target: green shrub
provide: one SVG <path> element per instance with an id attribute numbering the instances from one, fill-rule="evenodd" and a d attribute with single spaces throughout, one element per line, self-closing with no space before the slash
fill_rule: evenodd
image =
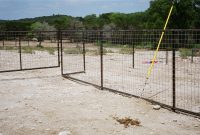
<path id="1" fill-rule="evenodd" d="M 32 47 L 22 47 L 22 53 L 29 53 L 31 54 L 35 53 L 34 48 Z"/>
<path id="2" fill-rule="evenodd" d="M 196 49 L 200 49 L 200 44 L 194 44 L 192 47 Z"/>
<path id="3" fill-rule="evenodd" d="M 181 48 L 180 50 L 179 48 L 180 56 L 181 58 L 185 59 L 189 56 L 192 56 L 192 50 L 191 49 Z"/>

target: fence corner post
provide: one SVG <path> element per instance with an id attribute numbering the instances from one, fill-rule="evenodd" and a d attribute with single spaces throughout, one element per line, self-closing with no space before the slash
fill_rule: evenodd
<path id="1" fill-rule="evenodd" d="M 61 66 L 60 55 L 60 30 L 58 30 L 57 33 L 57 44 L 58 58 L 58 66 L 60 67 Z"/>
<path id="2" fill-rule="evenodd" d="M 168 48 L 166 48 L 166 66 L 168 64 L 168 60 L 169 56 L 168 52 Z"/>

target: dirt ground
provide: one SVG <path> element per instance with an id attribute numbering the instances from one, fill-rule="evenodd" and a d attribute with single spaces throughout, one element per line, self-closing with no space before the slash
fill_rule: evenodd
<path id="1" fill-rule="evenodd" d="M 63 131 L 69 131 L 73 135 L 170 135 L 200 135 L 200 120 L 196 118 L 180 114 L 174 113 L 165 109 L 156 110 L 152 109 L 152 105 L 149 103 L 139 99 L 126 97 L 105 91 L 99 90 L 91 86 L 75 82 L 65 79 L 60 76 L 60 68 L 55 69 L 51 69 L 28 71 L 9 73 L 4 73 L 0 74 L 0 134 L 5 135 L 57 135 Z M 141 126 L 136 127 L 132 126 L 126 128 L 117 122 L 113 117 L 118 117 L 120 118 L 129 117 L 133 119 L 137 119 L 141 122 Z"/>

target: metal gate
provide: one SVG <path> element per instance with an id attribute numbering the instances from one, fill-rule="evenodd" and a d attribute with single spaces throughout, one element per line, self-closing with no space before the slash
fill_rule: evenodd
<path id="1" fill-rule="evenodd" d="M 5 72 L 9 72 L 27 70 L 51 68 L 59 67 L 60 65 L 60 56 L 59 47 L 60 41 L 58 37 L 59 33 L 56 31 L 39 31 L 35 32 L 27 31 L 10 31 L 8 32 L 0 32 L 0 73 Z"/>

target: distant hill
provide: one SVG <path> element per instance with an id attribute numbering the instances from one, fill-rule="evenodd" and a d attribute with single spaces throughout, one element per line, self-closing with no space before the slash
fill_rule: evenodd
<path id="1" fill-rule="evenodd" d="M 81 17 L 74 17 L 67 15 L 52 15 L 50 16 L 44 16 L 32 18 L 26 18 L 15 20 L 1 20 L 0 18 L 0 22 L 5 22 L 10 21 L 14 22 L 12 21 L 19 22 L 31 22 L 29 23 L 38 22 L 47 22 L 51 24 L 56 20 L 60 19 L 58 18 L 67 17 L 68 18 L 80 20 L 80 21 L 84 19 Z"/>
<path id="2" fill-rule="evenodd" d="M 35 22 L 46 22 L 50 24 L 53 24 L 55 20 L 59 20 L 58 19 L 63 17 L 72 18 L 70 19 L 74 18 L 74 17 L 66 15 L 54 15 L 50 16 L 44 16 L 32 18 L 26 18 L 17 20 L 13 20 L 13 21 L 26 22 L 32 23 Z"/>
<path id="3" fill-rule="evenodd" d="M 58 20 L 62 20 L 64 18 L 68 18 L 68 20 L 74 20 L 83 21 L 83 18 L 81 17 L 74 17 L 66 15 L 53 15 L 49 16 L 44 16 L 32 18 L 27 18 L 15 20 L 0 20 L 0 30 L 12 31 L 13 30 L 30 30 L 31 23 L 32 24 L 36 22 L 42 22 L 40 23 L 46 22 L 50 25 L 55 26 L 55 21 Z"/>

